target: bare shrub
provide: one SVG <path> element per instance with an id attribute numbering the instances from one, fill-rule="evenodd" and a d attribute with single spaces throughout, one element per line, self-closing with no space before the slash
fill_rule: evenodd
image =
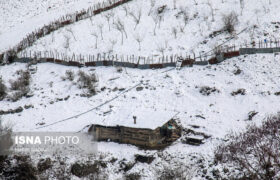
<path id="1" fill-rule="evenodd" d="M 164 165 L 163 170 L 157 172 L 158 176 L 159 175 L 157 179 L 160 180 L 179 180 L 188 179 L 192 179 L 196 170 L 195 170 L 194 166 L 192 167 L 186 167 L 182 164 L 174 167 L 174 165 L 171 169 L 170 166 L 165 166 Z"/>
<path id="2" fill-rule="evenodd" d="M 230 141 L 225 144 L 221 144 L 215 151 L 215 161 L 220 164 L 232 167 L 239 170 L 239 175 L 233 174 L 235 171 L 229 172 L 234 176 L 239 178 L 235 179 L 252 179 L 256 180 L 273 179 L 279 179 L 280 177 L 280 114 L 278 113 L 277 115 L 268 117 L 259 127 L 255 125 L 248 126 L 246 132 L 238 134 L 233 134 L 229 135 Z"/>
<path id="3" fill-rule="evenodd" d="M 154 8 L 155 4 L 155 0 L 150 0 L 150 5 L 151 5 L 150 9 L 148 13 L 148 15 L 149 17 L 151 13 L 153 8 Z"/>
<path id="4" fill-rule="evenodd" d="M 12 93 L 12 94 L 9 98 L 14 102 L 22 98 L 22 97 L 27 95 L 30 90 L 29 86 L 30 84 L 30 78 L 31 80 L 30 72 L 27 70 L 25 71 L 21 70 L 20 70 L 15 73 L 18 75 L 18 79 L 14 80 L 15 81 L 10 81 L 11 90 L 12 90 L 17 92 Z"/>
<path id="5" fill-rule="evenodd" d="M 238 21 L 238 17 L 236 13 L 235 12 L 231 12 L 231 13 L 227 15 L 223 15 L 222 19 L 224 26 L 224 28 L 223 29 L 229 33 L 231 34 L 232 33 L 235 31 L 235 26 L 237 25 Z"/>
<path id="6" fill-rule="evenodd" d="M 18 156 L 14 155 L 16 156 L 0 156 L 0 179 L 11 180 L 18 180 L 25 179 L 32 180 L 36 180 L 38 179 L 37 174 L 37 170 L 33 165 L 31 161 L 30 157 L 26 156 Z"/>
<path id="7" fill-rule="evenodd" d="M 5 126 L 2 124 L 2 120 L 0 116 L 0 155 L 7 154 L 8 154 L 8 152 L 13 143 L 12 140 L 11 135 L 12 137 L 12 128 L 9 126 Z"/>
<path id="8" fill-rule="evenodd" d="M 107 166 L 107 164 L 103 162 L 99 161 L 94 161 L 94 163 L 88 163 L 88 162 L 84 164 L 85 163 L 79 163 L 77 162 L 72 165 L 70 170 L 72 174 L 80 178 L 85 177 L 87 177 L 87 179 L 108 179 L 107 175 L 104 173 L 102 173 L 102 169 L 103 171 Z"/>
<path id="9" fill-rule="evenodd" d="M 138 173 L 129 173 L 131 174 L 126 174 L 125 176 L 125 180 L 140 180 L 141 179 L 141 175 Z"/>
<path id="10" fill-rule="evenodd" d="M 116 69 L 118 73 L 122 73 L 123 69 L 121 66 L 117 66 Z"/>
<path id="11" fill-rule="evenodd" d="M 203 95 L 208 96 L 213 93 L 218 92 L 219 94 L 220 91 L 214 87 L 205 86 L 201 86 L 203 87 L 200 87 L 200 91 L 199 92 Z"/>
<path id="12" fill-rule="evenodd" d="M 172 29 L 172 34 L 173 34 L 175 39 L 177 39 L 177 34 L 178 32 L 176 28 L 174 26 Z"/>
<path id="13" fill-rule="evenodd" d="M 96 83 L 98 82 L 98 78 L 97 78 L 96 74 L 92 73 L 93 74 L 86 74 L 85 72 L 81 71 L 78 72 L 79 79 L 78 77 L 78 82 L 79 88 L 84 88 L 88 90 L 89 95 L 95 95 L 96 93 Z"/>
<path id="14" fill-rule="evenodd" d="M 4 99 L 7 94 L 6 90 L 7 92 L 7 88 L 2 79 L 2 77 L 0 77 L 0 101 Z"/>
<path id="15" fill-rule="evenodd" d="M 142 12 L 141 8 L 139 9 L 138 10 L 136 13 L 133 11 L 129 12 L 129 14 L 133 19 L 135 23 L 135 25 L 134 30 L 135 30 L 137 26 L 140 22 L 142 14 Z"/>
<path id="16" fill-rule="evenodd" d="M 30 90 L 29 87 L 21 87 L 19 90 L 13 93 L 8 97 L 11 101 L 15 102 L 19 100 L 23 97 L 27 95 Z"/>
<path id="17" fill-rule="evenodd" d="M 75 73 L 71 70 L 66 70 L 65 74 L 65 78 L 63 75 L 62 79 L 65 80 L 73 81 L 75 77 Z"/>
<path id="18" fill-rule="evenodd" d="M 30 74 L 28 70 L 24 71 L 22 70 L 20 70 L 15 73 L 19 76 L 17 80 L 14 81 L 10 81 L 11 89 L 12 90 L 22 90 L 22 87 L 29 86 L 30 82 L 30 78 L 31 78 Z"/>
<path id="19" fill-rule="evenodd" d="M 138 44 L 138 51 L 141 51 L 141 42 L 143 41 L 144 37 L 144 36 L 139 34 L 135 34 L 134 37 Z"/>
<path id="20" fill-rule="evenodd" d="M 242 88 L 240 89 L 239 89 L 235 91 L 234 91 L 230 94 L 233 96 L 234 96 L 241 94 L 239 95 L 245 95 L 246 94 L 246 90 Z"/>
<path id="21" fill-rule="evenodd" d="M 95 32 L 92 33 L 92 34 L 95 38 L 95 49 L 97 49 L 98 41 L 98 34 Z"/>
<path id="22" fill-rule="evenodd" d="M 124 33 L 127 39 L 127 35 L 123 21 L 122 21 L 118 18 L 114 23 L 114 28 L 121 33 L 121 42 L 123 46 L 123 35 Z"/>

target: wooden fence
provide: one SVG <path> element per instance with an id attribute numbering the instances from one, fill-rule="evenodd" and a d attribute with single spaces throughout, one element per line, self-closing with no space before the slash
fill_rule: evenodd
<path id="1" fill-rule="evenodd" d="M 97 4 L 90 7 L 86 10 L 85 9 L 78 12 L 76 12 L 72 14 L 68 14 L 59 18 L 59 19 L 52 22 L 38 29 L 37 29 L 29 34 L 14 47 L 5 52 L 1 53 L 0 56 L 0 63 L 1 61 L 2 60 L 9 61 L 9 59 L 13 59 L 16 55 L 16 54 L 33 45 L 35 41 L 63 27 L 85 19 L 89 18 L 93 16 L 109 10 L 126 3 L 133 0 L 108 0 L 101 3 L 97 3 Z"/>
<path id="2" fill-rule="evenodd" d="M 22 51 L 17 54 L 18 62 L 24 59 L 28 61 L 35 59 L 39 60 L 41 62 L 51 62 L 65 65 L 76 66 L 119 66 L 137 68 L 143 69 L 154 68 L 162 68 L 170 66 L 175 67 L 178 59 L 182 59 L 182 66 L 190 66 L 194 64 L 200 65 L 215 64 L 221 62 L 226 59 L 241 55 L 242 54 L 268 53 L 272 53 L 276 49 L 280 51 L 280 41 L 266 41 L 266 43 L 259 42 L 259 43 L 252 42 L 252 43 L 240 45 L 239 47 L 235 46 L 227 46 L 216 48 L 212 52 L 207 54 L 199 53 L 199 55 L 194 54 L 190 55 L 175 54 L 169 55 L 160 56 L 156 55 L 144 56 L 128 55 L 124 55 L 108 53 L 99 53 L 94 55 L 86 54 L 88 55 L 76 54 L 68 55 L 64 53 L 55 52 L 51 51 Z"/>

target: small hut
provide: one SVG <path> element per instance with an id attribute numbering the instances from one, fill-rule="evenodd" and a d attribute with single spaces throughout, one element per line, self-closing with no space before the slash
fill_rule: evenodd
<path id="1" fill-rule="evenodd" d="M 94 124 L 90 126 L 88 132 L 92 134 L 97 141 L 111 141 L 121 143 L 130 144 L 146 149 L 160 149 L 165 147 L 169 145 L 176 140 L 181 137 L 181 129 L 174 119 L 171 119 L 164 124 L 160 126 L 153 129 L 145 128 L 141 128 L 122 126 L 116 125 L 118 126 L 106 126 L 98 125 Z"/>

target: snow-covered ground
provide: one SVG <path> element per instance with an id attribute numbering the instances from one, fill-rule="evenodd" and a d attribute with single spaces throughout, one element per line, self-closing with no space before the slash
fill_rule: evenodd
<path id="1" fill-rule="evenodd" d="M 172 54 L 191 55 L 206 52 L 221 44 L 232 36 L 225 32 L 213 38 L 208 37 L 215 31 L 220 31 L 223 27 L 222 17 L 232 12 L 237 13 L 239 23 L 236 26 L 236 34 L 247 28 L 242 34 L 236 35 L 234 39 L 224 45 L 240 45 L 254 41 L 262 41 L 265 39 L 279 39 L 279 24 L 270 24 L 278 21 L 279 14 L 278 10 L 280 5 L 279 1 L 273 0 L 271 2 L 262 0 L 258 1 L 254 0 L 245 1 L 244 8 L 241 15 L 241 10 L 239 1 L 235 0 L 228 0 L 223 3 L 217 0 L 203 1 L 198 1 L 196 6 L 195 1 L 171 0 L 163 0 L 155 1 L 155 5 L 151 7 L 152 0 L 135 0 L 124 5 L 86 20 L 79 22 L 61 29 L 41 39 L 32 47 L 27 49 L 27 51 L 50 51 L 71 54 L 86 54 L 108 53 L 128 55 L 134 54 L 143 56 L 156 55 L 168 55 Z M 115 27 L 119 19 L 124 26 L 124 30 L 122 33 Z M 137 24 L 133 15 L 137 18 L 140 14 L 139 24 Z M 165 7 L 162 13 L 158 13 L 159 9 Z"/>
<path id="2" fill-rule="evenodd" d="M 99 156 L 105 156 L 105 162 L 117 157 L 117 163 L 108 163 L 108 168 L 103 170 L 109 175 L 108 179 L 121 179 L 123 171 L 119 171 L 119 165 L 124 158 L 127 163 L 134 162 L 134 154 L 152 155 L 156 159 L 149 165 L 137 162 L 129 172 L 138 172 L 146 179 L 154 179 L 158 174 L 156 169 L 162 169 L 165 164 L 171 167 L 180 166 L 189 166 L 195 164 L 198 157 L 211 161 L 215 147 L 226 139 L 226 135 L 231 132 L 239 132 L 245 130 L 246 125 L 254 123 L 259 124 L 266 116 L 277 113 L 280 107 L 279 100 L 280 96 L 276 96 L 274 92 L 280 92 L 280 84 L 278 80 L 280 76 L 280 58 L 271 54 L 260 54 L 236 57 L 229 59 L 218 65 L 196 66 L 178 71 L 167 68 L 156 70 L 143 70 L 128 68 L 123 68 L 121 73 L 117 67 L 71 67 L 48 63 L 32 65 L 35 73 L 31 75 L 31 91 L 32 97 L 23 98 L 16 102 L 7 101 L 7 98 L 0 102 L 0 110 L 14 109 L 20 106 L 33 105 L 33 108 L 26 108 L 20 113 L 1 115 L 4 124 L 13 124 L 13 131 L 45 131 L 76 132 L 91 124 L 112 125 L 122 125 L 134 127 L 155 128 L 161 125 L 174 116 L 178 119 L 183 128 L 203 133 L 210 136 L 201 146 L 194 146 L 185 144 L 178 140 L 169 147 L 161 151 L 153 151 L 141 150 L 134 146 L 107 142 L 98 142 Z M 274 0 L 245 0 L 242 16 L 239 1 L 235 0 L 198 0 L 194 1 L 172 0 L 161 0 L 155 1 L 155 6 L 151 8 L 152 0 L 133 0 L 125 5 L 61 29 L 37 41 L 35 45 L 26 50 L 41 51 L 50 50 L 70 54 L 93 54 L 104 52 L 127 55 L 134 54 L 144 56 L 150 55 L 187 54 L 205 52 L 226 41 L 231 35 L 224 33 L 212 38 L 208 36 L 223 27 L 222 19 L 224 14 L 228 14 L 233 11 L 237 13 L 239 21 L 236 27 L 236 34 L 246 28 L 246 30 L 226 44 L 242 44 L 247 41 L 279 38 L 279 23 L 271 24 L 278 21 L 280 1 Z M 37 1 L 28 0 L 14 1 L 0 2 L 0 53 L 15 45 L 30 32 L 58 18 L 62 15 L 86 8 L 100 1 L 79 0 Z M 76 84 L 79 70 L 89 73 L 96 73 L 99 79 L 97 86 L 98 93 L 91 97 L 82 97 L 86 90 L 78 88 Z M 8 65 L 0 66 L 0 75 L 9 88 L 9 81 L 16 78 L 15 71 L 27 68 L 25 63 L 14 63 Z M 65 161 L 70 164 L 78 160 L 87 162 L 90 158 L 77 155 L 69 158 Z M 122 34 L 116 30 L 114 23 L 119 20 L 124 23 L 123 45 L 121 41 Z M 75 81 L 61 80 L 67 70 L 72 70 L 75 74 Z M 217 90 L 208 96 L 201 94 L 200 89 L 206 85 Z M 160 23 L 155 24 L 157 9 L 166 5 Z M 142 15 L 139 23 L 135 28 L 135 22 L 129 13 L 134 12 L 135 16 L 141 10 Z M 239 89 L 246 89 L 246 95 L 231 95 Z M 59 123 L 55 122 L 92 110 L 80 116 Z M 258 112 L 250 121 L 248 115 L 253 111 Z M 184 11 L 188 17 L 188 22 L 184 25 Z M 142 38 L 141 50 L 136 39 Z M 133 116 L 137 116 L 137 123 L 133 124 Z M 106 102 L 111 101 L 96 109 L 92 109 Z M 206 179 L 201 176 L 196 179 Z M 173 34 L 177 29 L 177 36 Z M 184 28 L 182 33 L 179 28 Z M 213 20 L 211 9 L 213 9 Z"/>
<path id="3" fill-rule="evenodd" d="M 62 16 L 76 12 L 94 5 L 99 2 L 103 2 L 103 0 L 54 0 L 17 0 L 10 0 L 6 1 L 1 1 L 0 4 L 0 52 L 8 49 L 12 47 L 18 43 L 30 33 L 50 22 L 58 19 Z"/>
<path id="4" fill-rule="evenodd" d="M 115 67 L 80 68 L 63 66 L 48 63 L 36 64 L 37 72 L 32 75 L 31 89 L 34 96 L 30 98 L 25 98 L 13 103 L 5 100 L 0 102 L 1 110 L 13 109 L 19 106 L 31 105 L 35 108 L 26 109 L 21 113 L 3 116 L 4 123 L 12 123 L 14 131 L 55 131 L 76 132 L 93 123 L 105 125 L 121 125 L 147 127 L 153 128 L 160 125 L 179 112 L 177 116 L 183 127 L 187 129 L 193 129 L 211 136 L 204 144 L 198 147 L 185 144 L 178 141 L 163 151 L 174 156 L 172 162 L 184 154 L 198 153 L 207 157 L 211 156 L 216 145 L 222 141 L 228 133 L 245 130 L 246 125 L 253 123 L 259 124 L 266 116 L 276 113 L 280 109 L 279 97 L 273 94 L 280 91 L 280 85 L 278 81 L 280 72 L 279 67 L 280 59 L 271 55 L 259 55 L 242 56 L 230 59 L 218 65 L 200 66 L 195 66 L 191 68 L 184 68 L 179 71 L 174 70 L 162 73 L 169 69 L 153 70 L 141 70 L 126 68 L 120 74 Z M 72 69 L 76 74 L 79 69 L 86 72 L 95 72 L 99 79 L 98 86 L 98 94 L 89 98 L 79 96 L 84 92 L 70 81 L 62 81 L 61 77 L 65 75 L 65 71 Z M 120 145 L 113 143 L 103 143 L 98 143 L 99 152 L 111 154 L 111 156 L 121 158 L 121 157 L 132 158 L 135 153 L 157 153 L 153 151 L 138 150 L 134 146 Z M 84 112 L 122 93 L 121 88 L 129 89 L 140 82 L 143 90 L 139 91 L 135 88 L 119 96 L 119 98 L 99 108 L 79 117 L 40 129 L 36 129 L 40 123 L 49 124 Z M 25 64 L 14 63 L 0 67 L 0 74 L 6 83 L 11 79 L 16 70 L 25 69 Z M 220 91 L 212 93 L 208 96 L 202 95 L 199 91 L 202 86 L 214 87 Z M 241 88 L 246 89 L 246 94 L 233 96 L 231 93 Z M 259 113 L 252 120 L 248 120 L 248 114 L 251 110 Z M 57 98 L 63 98 L 70 96 L 67 101 L 56 101 Z M 137 116 L 137 124 L 133 125 L 133 116 Z M 241 69 L 241 74 L 235 76 L 234 71 Z M 152 174 L 153 171 L 145 170 Z M 141 166 L 137 168 L 146 169 Z M 194 125 L 199 127 L 194 129 Z M 182 159 L 186 160 L 187 156 Z M 123 153 L 127 151 L 131 153 Z"/>

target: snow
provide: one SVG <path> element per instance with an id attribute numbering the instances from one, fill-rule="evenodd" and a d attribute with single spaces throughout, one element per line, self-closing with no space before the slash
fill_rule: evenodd
<path id="1" fill-rule="evenodd" d="M 279 61 L 275 61 L 272 55 L 250 55 L 252 56 L 234 58 L 226 61 L 219 65 L 207 66 L 195 66 L 191 68 L 184 68 L 179 71 L 174 70 L 164 73 L 165 69 L 157 70 L 146 70 L 128 69 L 119 74 L 114 67 L 80 68 L 44 63 L 37 65 L 37 72 L 32 75 L 32 91 L 34 96 L 30 98 L 24 98 L 17 102 L 1 101 L 1 109 L 6 110 L 30 104 L 34 105 L 33 109 L 27 109 L 17 115 L 6 115 L 2 118 L 6 121 L 13 122 L 15 131 L 26 131 L 35 130 L 41 122 L 48 124 L 82 113 L 107 101 L 119 95 L 117 99 L 99 108 L 81 116 L 38 130 L 49 131 L 78 131 L 90 124 L 98 124 L 111 126 L 118 125 L 146 128 L 155 128 L 163 124 L 179 112 L 177 116 L 183 126 L 198 125 L 202 131 L 215 137 L 222 138 L 231 131 L 240 131 L 250 122 L 246 121 L 249 112 L 254 110 L 259 112 L 254 118 L 254 122 L 259 122 L 267 115 L 275 113 L 279 110 L 279 98 L 273 94 L 279 91 L 279 84 L 276 79 L 279 75 Z M 73 82 L 64 81 L 60 78 L 65 75 L 65 71 L 70 69 L 77 73 L 79 69 L 88 72 L 95 72 L 99 78 L 97 95 L 87 98 L 78 96 L 85 90 L 80 90 Z M 24 64 L 15 63 L 0 67 L 0 74 L 7 85 L 9 80 L 16 70 L 24 68 Z M 202 95 L 199 91 L 202 86 L 216 87 L 219 91 L 206 96 Z M 119 90 L 113 91 L 116 87 L 128 89 L 141 81 L 143 82 L 143 90 L 137 92 L 135 88 L 125 93 Z M 246 89 L 246 95 L 231 96 L 231 92 L 241 88 Z M 232 74 L 238 67 L 243 71 L 240 75 Z M 66 98 L 69 94 L 70 98 L 66 101 L 56 101 L 57 98 Z M 133 116 L 137 116 L 137 124 L 133 124 Z M 99 90 L 103 87 L 107 88 L 103 91 Z M 55 103 L 50 104 L 51 100 Z"/>
<path id="2" fill-rule="evenodd" d="M 12 47 L 21 41 L 26 35 L 50 22 L 58 19 L 66 14 L 73 13 L 80 10 L 85 9 L 98 3 L 104 1 L 100 0 L 96 0 L 92 1 L 86 0 L 58 0 L 54 1 L 48 0 L 9 0 L 0 2 L 0 29 L 0 52 L 8 49 Z"/>
<path id="3" fill-rule="evenodd" d="M 202 53 L 207 52 L 231 38 L 231 34 L 223 33 L 213 38 L 208 37 L 215 31 L 219 31 L 223 28 L 222 17 L 233 11 L 238 15 L 239 22 L 236 27 L 236 34 L 245 29 L 243 33 L 237 35 L 230 41 L 225 44 L 225 46 L 240 45 L 248 44 L 252 41 L 262 41 L 265 39 L 279 39 L 279 29 L 270 22 L 277 22 L 277 8 L 280 4 L 276 0 L 269 4 L 268 2 L 251 0 L 245 2 L 245 7 L 241 16 L 239 4 L 234 0 L 229 0 L 224 3 L 217 1 L 209 1 L 212 5 L 210 6 L 204 1 L 198 1 L 198 5 L 194 5 L 194 1 L 189 1 L 177 0 L 175 10 L 173 0 L 156 1 L 155 5 L 152 9 L 150 0 L 143 1 L 132 1 L 123 6 L 118 7 L 109 12 L 103 13 L 86 20 L 79 22 L 61 29 L 37 41 L 34 46 L 27 48 L 27 52 L 32 51 L 50 51 L 68 54 L 71 57 L 73 53 L 86 55 L 90 54 L 95 55 L 99 53 L 107 53 L 123 55 L 157 56 L 177 54 L 185 56 Z M 114 24 L 119 20 L 124 24 L 127 37 L 123 32 L 124 40 L 122 45 L 122 34 L 116 29 Z M 157 10 L 166 4 L 166 10 L 160 15 L 162 18 L 161 22 L 156 24 L 153 19 L 157 16 Z M 130 13 L 134 13 L 136 16 L 139 11 L 141 11 L 141 17 L 140 22 L 137 26 Z M 184 16 L 182 12 L 186 12 L 188 20 L 185 26 L 184 22 Z M 212 21 L 211 10 L 211 6 L 213 6 L 214 11 L 214 21 Z M 140 47 L 137 41 L 138 36 L 141 40 Z M 177 33 L 176 38 L 172 29 L 176 29 Z M 125 6 L 128 10 L 128 15 L 126 15 Z M 109 21 L 107 21 L 106 16 L 110 16 Z M 156 26 L 156 34 L 154 34 L 154 27 Z M 97 38 L 97 48 L 94 46 Z M 150 8 L 152 13 L 149 14 Z"/>
<path id="4" fill-rule="evenodd" d="M 280 58 L 271 54 L 258 54 L 241 56 L 229 59 L 217 65 L 185 67 L 179 71 L 170 69 L 144 70 L 124 68 L 120 74 L 115 67 L 73 67 L 47 63 L 32 65 L 38 70 L 32 76 L 31 87 L 32 97 L 22 99 L 16 102 L 11 102 L 6 99 L 0 102 L 0 110 L 6 110 L 32 104 L 34 108 L 24 109 L 21 113 L 2 115 L 3 124 L 13 124 L 13 131 L 70 132 L 77 132 L 92 124 L 96 124 L 112 126 L 119 125 L 142 128 L 149 128 L 153 129 L 163 124 L 175 115 L 182 127 L 211 136 L 201 146 L 193 146 L 177 141 L 162 151 L 146 151 L 131 145 L 119 144 L 112 142 L 98 142 L 98 150 L 101 155 L 106 155 L 106 159 L 117 157 L 119 161 L 133 162 L 135 154 L 153 155 L 156 159 L 148 166 L 138 162 L 130 172 L 140 172 L 144 179 L 150 179 L 158 174 L 155 170 L 163 168 L 164 164 L 173 166 L 179 163 L 187 164 L 192 156 L 203 157 L 207 159 L 212 159 L 215 148 L 222 142 L 227 139 L 227 134 L 232 132 L 236 133 L 245 131 L 247 125 L 261 123 L 265 117 L 276 113 L 280 110 L 279 97 L 273 94 L 280 91 L 280 68 Z M 246 28 L 244 32 L 236 36 L 225 45 L 239 45 L 252 40 L 279 39 L 279 28 L 270 22 L 278 22 L 280 2 L 275 0 L 268 1 L 262 0 L 246 0 L 242 16 L 240 12 L 239 1 L 233 0 L 227 0 L 223 3 L 217 0 L 210 0 L 214 8 L 215 21 L 212 22 L 210 6 L 203 0 L 197 0 L 198 6 L 192 1 L 177 0 L 176 10 L 172 0 L 158 0 L 149 17 L 150 0 L 134 0 L 126 5 L 130 11 L 137 12 L 142 6 L 142 15 L 141 20 L 134 31 L 135 23 L 130 15 L 126 16 L 122 6 L 113 10 L 114 18 L 110 18 L 110 32 L 104 13 L 61 29 L 37 41 L 35 45 L 26 50 L 41 51 L 50 50 L 70 54 L 95 54 L 103 52 L 128 55 L 132 54 L 144 56 L 152 55 L 159 56 L 163 53 L 158 50 L 162 48 L 165 55 L 174 54 L 192 55 L 192 53 L 206 52 L 215 46 L 224 42 L 233 36 L 226 33 L 221 34 L 213 38 L 209 38 L 209 34 L 222 28 L 221 16 L 234 10 L 239 16 L 239 22 L 236 28 L 236 34 Z M 67 13 L 71 13 L 94 4 L 99 1 L 76 0 L 38 1 L 27 0 L 15 1 L 11 0 L 0 2 L 0 53 L 15 45 L 30 32 Z M 80 96 L 87 90 L 78 88 L 76 82 L 78 78 L 76 74 L 79 70 L 89 73 L 96 73 L 99 80 L 97 86 L 98 94 L 88 98 Z M 9 80 L 16 79 L 15 71 L 27 68 L 25 63 L 13 63 L 8 65 L 0 66 L 0 73 L 5 83 L 9 88 Z M 174 16 L 182 9 L 186 8 L 190 19 L 183 33 L 179 32 L 176 40 L 171 28 L 176 27 L 178 32 L 183 20 Z M 160 28 L 156 27 L 156 36 L 152 35 L 154 23 L 152 18 L 157 8 L 166 4 L 167 8 Z M 121 35 L 113 26 L 113 21 L 119 18 L 125 23 L 127 37 L 121 45 Z M 121 179 L 122 175 L 117 164 L 110 164 L 107 170 L 109 175 L 108 179 Z M 208 96 L 202 95 L 199 91 L 202 86 L 214 87 L 220 91 L 212 93 Z M 74 81 L 63 81 L 61 77 L 65 75 L 66 70 L 71 70 L 76 73 Z M 79 160 L 88 161 L 88 157 L 78 155 L 66 158 L 69 164 Z M 81 114 L 108 101 L 110 102 L 81 116 L 60 122 L 58 121 Z M 144 36 L 140 51 L 135 38 L 136 34 Z M 233 96 L 230 94 L 242 88 L 246 90 L 246 94 Z M 137 91 L 135 87 L 125 93 L 121 88 L 127 90 L 141 82 L 142 91 Z M 247 114 L 254 110 L 259 113 L 250 121 Z M 98 48 L 95 50 L 95 37 L 91 34 L 98 33 Z M 103 40 L 98 27 L 99 24 L 103 24 Z M 69 40 L 69 47 L 65 49 L 67 37 Z M 58 98 L 65 98 L 70 96 L 68 100 L 59 101 Z M 137 117 L 137 123 L 133 124 L 133 116 Z M 235 75 L 237 69 L 241 69 L 241 74 Z M 114 39 L 117 43 L 112 47 Z"/>

